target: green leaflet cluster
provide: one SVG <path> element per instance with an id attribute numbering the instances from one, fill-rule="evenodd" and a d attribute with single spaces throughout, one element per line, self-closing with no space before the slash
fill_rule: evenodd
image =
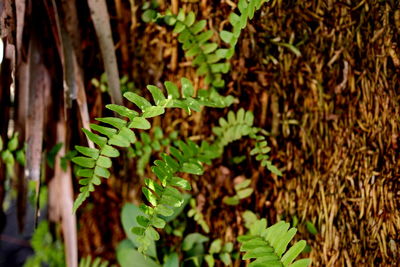
<path id="1" fill-rule="evenodd" d="M 151 156 L 154 151 L 163 151 L 167 147 L 174 141 L 177 140 L 178 134 L 176 131 L 171 132 L 168 136 L 165 135 L 160 127 L 156 126 L 154 129 L 152 136 L 145 132 L 141 132 L 140 136 L 136 142 L 132 146 L 128 148 L 128 157 L 133 158 L 137 158 L 136 165 L 136 173 L 143 177 L 145 168 L 148 164 Z"/>
<path id="2" fill-rule="evenodd" d="M 92 258 L 93 257 L 89 256 L 85 258 L 82 258 L 79 263 L 79 267 L 106 267 L 110 266 L 108 261 L 101 259 L 103 258 L 97 257 L 92 260 Z"/>
<path id="3" fill-rule="evenodd" d="M 197 68 L 196 74 L 200 76 L 205 76 L 205 83 L 209 84 L 213 87 L 219 88 L 224 86 L 224 82 L 221 75 L 228 72 L 230 68 L 229 62 L 220 62 L 224 57 L 218 48 L 218 44 L 210 41 L 214 34 L 213 30 L 205 30 L 206 24 L 206 20 L 196 21 L 196 17 L 194 12 L 189 12 L 187 15 L 182 9 L 177 16 L 167 15 L 166 20 L 169 25 L 174 25 L 174 32 L 179 34 L 178 40 L 182 45 L 182 47 L 185 52 L 186 57 L 193 58 L 192 64 Z"/>
<path id="4" fill-rule="evenodd" d="M 224 244 L 223 243 L 221 239 L 215 239 L 210 245 L 210 247 L 207 255 L 205 255 L 205 260 L 207 263 L 209 267 L 214 267 L 215 265 L 215 261 L 216 255 L 223 262 L 225 266 L 231 266 L 232 262 L 231 256 L 232 254 L 233 248 L 233 244 L 232 242 L 228 242 Z"/>
<path id="5" fill-rule="evenodd" d="M 152 243 L 160 237 L 158 233 L 154 228 L 164 228 L 166 223 L 164 217 L 170 216 L 174 213 L 174 208 L 179 208 L 185 202 L 182 194 L 177 188 L 188 190 L 192 189 L 190 183 L 186 180 L 178 176 L 177 173 L 185 173 L 199 175 L 203 173 L 202 163 L 209 163 L 216 157 L 216 153 L 213 152 L 209 145 L 205 142 L 200 146 L 189 140 L 188 142 L 177 141 L 177 147 L 170 146 L 170 156 L 164 153 L 161 160 L 156 160 L 152 167 L 152 171 L 158 179 L 158 182 L 150 179 L 145 179 L 145 187 L 141 188 L 143 193 L 150 205 L 141 204 L 140 208 L 145 215 L 135 217 L 139 226 L 132 228 L 132 232 L 138 236 L 137 240 L 140 245 L 137 251 L 144 253 Z"/>
<path id="6" fill-rule="evenodd" d="M 30 243 L 33 250 L 34 254 L 28 258 L 25 262 L 23 266 L 26 267 L 51 266 L 64 267 L 66 266 L 65 261 L 64 246 L 59 238 L 53 238 L 50 229 L 48 221 L 44 220 L 40 221 L 37 227 L 33 233 Z"/>
<path id="7" fill-rule="evenodd" d="M 231 13 L 229 17 L 229 21 L 232 27 L 232 31 L 221 30 L 220 37 L 225 43 L 229 44 L 230 47 L 226 49 L 220 49 L 218 53 L 221 57 L 229 59 L 233 56 L 235 51 L 235 47 L 240 36 L 241 32 L 247 25 L 248 20 L 253 18 L 256 11 L 261 8 L 262 4 L 263 4 L 269 0 L 239 0 L 238 7 L 240 14 Z"/>
<path id="8" fill-rule="evenodd" d="M 250 155 L 256 155 L 256 160 L 261 161 L 261 165 L 264 166 L 273 173 L 280 176 L 282 175 L 281 171 L 274 166 L 270 160 L 268 154 L 271 149 L 268 145 L 264 135 L 260 135 L 261 129 L 253 126 L 254 120 L 254 114 L 250 111 L 245 111 L 242 107 L 236 114 L 232 111 L 229 111 L 227 118 L 219 118 L 219 126 L 213 127 L 212 132 L 217 136 L 217 140 L 214 144 L 220 149 L 220 153 L 222 153 L 224 147 L 228 144 L 235 141 L 240 140 L 243 136 L 248 136 L 256 141 L 254 149 L 251 150 Z"/>
<path id="9" fill-rule="evenodd" d="M 140 109 L 140 113 L 121 105 L 112 104 L 106 105 L 106 108 L 115 112 L 126 119 L 112 117 L 96 118 L 97 121 L 109 125 L 105 126 L 94 124 L 90 124 L 90 128 L 98 133 L 97 135 L 86 129 L 82 129 L 89 140 L 96 144 L 97 148 L 92 148 L 81 146 L 75 146 L 75 148 L 82 156 L 75 157 L 71 160 L 82 168 L 77 171 L 77 176 L 83 177 L 78 181 L 82 186 L 80 189 L 80 193 L 75 201 L 73 209 L 74 213 L 87 197 L 89 197 L 90 192 L 94 191 L 94 186 L 101 184 L 101 178 L 109 178 L 110 174 L 109 169 L 112 165 L 111 158 L 118 157 L 121 153 L 114 147 L 128 147 L 135 143 L 137 139 L 135 134 L 132 129 L 141 129 L 145 130 L 150 129 L 151 125 L 148 119 L 163 114 L 166 108 L 180 108 L 186 110 L 189 114 L 191 110 L 200 111 L 201 106 L 219 106 L 219 99 L 215 101 L 205 98 L 194 98 L 194 89 L 192 84 L 187 78 L 181 78 L 181 92 L 176 84 L 169 82 L 164 83 L 168 95 L 166 97 L 158 87 L 151 85 L 146 86 L 154 99 L 154 105 L 144 98 L 132 92 L 125 92 L 124 97 L 135 105 Z"/>
<path id="10" fill-rule="evenodd" d="M 7 173 L 10 177 L 14 177 L 14 167 L 15 161 L 16 161 L 23 166 L 25 165 L 25 148 L 18 149 L 19 143 L 18 139 L 19 133 L 17 132 L 12 135 L 6 146 L 4 146 L 2 138 L 0 136 L 0 160 L 6 165 L 6 169 Z"/>
<path id="11" fill-rule="evenodd" d="M 257 128 L 253 127 L 254 119 L 254 114 L 250 111 L 245 111 L 242 107 L 236 114 L 232 111 L 229 111 L 226 119 L 221 117 L 219 120 L 219 126 L 213 127 L 212 132 L 218 137 L 215 143 L 221 150 L 228 144 L 251 134 L 255 134 L 258 130 Z"/>
<path id="12" fill-rule="evenodd" d="M 271 149 L 268 145 L 267 141 L 266 141 L 265 137 L 266 136 L 253 134 L 249 136 L 256 141 L 255 147 L 251 150 L 250 155 L 256 155 L 256 160 L 260 161 L 261 162 L 261 166 L 265 167 L 273 173 L 279 176 L 282 176 L 282 172 L 275 166 L 272 163 L 269 159 L 269 157 L 268 153 L 269 153 Z"/>
<path id="13" fill-rule="evenodd" d="M 230 64 L 228 60 L 234 55 L 236 44 L 240 36 L 241 32 L 247 25 L 248 20 L 253 18 L 256 11 L 261 8 L 262 4 L 268 1 L 264 0 L 240 0 L 238 4 L 239 15 L 233 12 L 229 17 L 229 21 L 232 27 L 232 32 L 224 30 L 219 33 L 219 37 L 231 47 L 221 49 L 217 43 L 210 41 L 214 34 L 213 30 L 205 30 L 206 24 L 206 20 L 196 21 L 196 17 L 194 11 L 187 14 L 181 9 L 177 15 L 173 15 L 171 11 L 167 11 L 165 15 L 159 13 L 153 9 L 149 9 L 145 11 L 143 18 L 146 22 L 162 19 L 169 25 L 174 27 L 174 32 L 179 34 L 177 39 L 182 45 L 182 47 L 185 52 L 186 57 L 193 58 L 192 64 L 197 68 L 197 75 L 201 76 L 205 76 L 205 83 L 209 85 L 213 88 L 219 88 L 224 87 L 225 83 L 222 78 L 222 74 L 226 74 L 230 69 Z"/>
<path id="14" fill-rule="evenodd" d="M 228 197 L 224 197 L 223 201 L 225 204 L 232 205 L 238 205 L 241 199 L 247 198 L 248 197 L 252 194 L 254 190 L 250 187 L 251 181 L 250 179 L 245 179 L 245 180 L 235 185 L 234 188 L 236 193 L 234 196 Z"/>
<path id="15" fill-rule="evenodd" d="M 238 240 L 241 244 L 240 251 L 245 252 L 242 258 L 243 260 L 252 259 L 254 260 L 249 264 L 249 267 L 280 266 L 288 267 L 306 267 L 311 264 L 311 260 L 307 258 L 298 260 L 293 262 L 303 250 L 306 245 L 306 241 L 302 240 L 296 243 L 288 250 L 287 249 L 288 245 L 295 235 L 297 231 L 296 227 L 290 228 L 290 224 L 283 221 L 281 221 L 267 228 L 267 224 L 266 219 L 260 219 L 246 224 L 249 230 L 249 234 L 240 236 L 239 235 Z"/>
<path id="16" fill-rule="evenodd" d="M 187 212 L 188 217 L 193 217 L 193 218 L 202 228 L 205 233 L 209 233 L 210 231 L 210 229 L 208 225 L 204 219 L 203 215 L 200 210 L 198 210 L 195 197 L 194 199 L 193 197 L 191 200 L 190 198 L 190 203 L 191 209 Z"/>

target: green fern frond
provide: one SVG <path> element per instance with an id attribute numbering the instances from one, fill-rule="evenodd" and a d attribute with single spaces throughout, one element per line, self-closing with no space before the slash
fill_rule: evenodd
<path id="1" fill-rule="evenodd" d="M 119 157 L 119 151 L 114 147 L 129 147 L 136 142 L 137 139 L 133 129 L 150 129 L 151 125 L 147 118 L 155 117 L 163 114 L 166 108 L 180 108 L 185 110 L 190 114 L 192 110 L 200 112 L 201 106 L 217 106 L 218 104 L 210 99 L 204 98 L 195 98 L 193 85 L 187 78 L 181 78 L 181 92 L 176 84 L 169 82 L 165 82 L 167 96 L 157 87 L 152 85 L 146 86 L 152 96 L 154 104 L 151 103 L 146 99 L 132 92 L 125 93 L 124 97 L 138 107 L 139 112 L 120 105 L 112 104 L 106 105 L 106 108 L 115 112 L 125 119 L 111 117 L 97 118 L 96 120 L 108 126 L 94 124 L 90 124 L 90 128 L 98 133 L 97 134 L 83 128 L 83 131 L 89 140 L 96 144 L 97 148 L 91 148 L 80 146 L 74 147 L 81 155 L 71 160 L 82 168 L 77 171 L 78 176 L 82 177 L 79 182 L 82 186 L 80 189 L 80 193 L 75 201 L 73 209 L 74 213 L 80 205 L 89 197 L 90 192 L 94 191 L 94 186 L 101 184 L 101 178 L 109 178 L 110 174 L 109 169 L 112 165 L 111 158 Z"/>
<path id="2" fill-rule="evenodd" d="M 253 113 L 250 111 L 245 111 L 242 107 L 236 114 L 232 111 L 229 111 L 227 118 L 219 118 L 219 126 L 213 127 L 212 131 L 218 138 L 216 143 L 221 149 L 228 144 L 235 141 L 240 139 L 245 136 L 254 133 L 258 130 L 253 127 L 254 117 Z"/>
<path id="3" fill-rule="evenodd" d="M 230 68 L 229 62 L 220 62 L 225 57 L 221 57 L 218 52 L 218 44 L 210 41 L 214 33 L 212 30 L 205 30 L 206 24 L 206 20 L 197 21 L 194 12 L 190 12 L 187 14 L 182 10 L 180 10 L 179 14 L 168 21 L 174 22 L 174 32 L 179 34 L 178 40 L 181 44 L 186 56 L 193 59 L 192 64 L 197 67 L 197 75 L 201 76 L 205 76 L 205 82 L 217 88 L 224 86 L 224 82 L 222 79 L 222 74 L 228 72 Z"/>
<path id="4" fill-rule="evenodd" d="M 204 218 L 203 214 L 198 210 L 195 197 L 194 199 L 193 197 L 191 200 L 190 198 L 190 203 L 191 209 L 187 212 L 188 217 L 193 217 L 193 218 L 202 228 L 205 233 L 209 233 L 210 231 L 210 229 Z"/>
<path id="5" fill-rule="evenodd" d="M 275 166 L 272 163 L 269 159 L 269 153 L 271 149 L 268 145 L 264 135 L 259 134 L 260 130 L 259 128 L 253 126 L 254 120 L 254 114 L 250 111 L 245 111 L 242 107 L 236 114 L 232 111 L 229 111 L 227 118 L 219 118 L 219 126 L 213 127 L 212 131 L 217 137 L 215 144 L 220 150 L 220 153 L 222 153 L 224 147 L 230 143 L 239 140 L 243 137 L 248 136 L 256 141 L 255 146 L 251 151 L 250 155 L 255 155 L 257 160 L 261 162 L 261 165 L 265 167 L 273 173 L 279 176 L 282 175 L 281 171 Z"/>
<path id="6" fill-rule="evenodd" d="M 251 150 L 250 155 L 256 155 L 256 160 L 260 161 L 261 162 L 261 166 L 265 167 L 273 173 L 279 176 L 282 176 L 282 172 L 274 165 L 272 163 L 269 159 L 269 157 L 268 153 L 270 152 L 271 148 L 269 147 L 267 142 L 264 136 L 260 135 L 251 135 L 250 137 L 256 140 L 255 147 Z"/>
<path id="7" fill-rule="evenodd" d="M 250 225 L 250 233 L 247 235 L 239 236 L 238 240 L 241 244 L 240 251 L 245 252 L 242 258 L 244 260 L 252 259 L 253 260 L 248 267 L 282 266 L 285 267 L 308 267 L 311 263 L 311 259 L 301 259 L 293 262 L 303 250 L 307 243 L 303 240 L 297 242 L 287 250 L 289 244 L 298 230 L 295 228 L 290 228 L 290 224 L 283 221 L 281 221 L 267 228 L 267 223 L 265 219 L 257 220 Z"/>
<path id="8" fill-rule="evenodd" d="M 229 17 L 229 21 L 232 27 L 232 32 L 224 30 L 220 32 L 220 37 L 225 43 L 229 44 L 230 47 L 226 49 L 221 49 L 218 51 L 218 55 L 225 58 L 229 59 L 233 56 L 235 51 L 235 47 L 240 36 L 241 32 L 247 25 L 248 20 L 253 18 L 256 11 L 261 8 L 262 4 L 269 1 L 263 0 L 239 0 L 238 4 L 239 14 L 231 13 Z"/>
<path id="9" fill-rule="evenodd" d="M 101 257 L 96 257 L 92 262 L 92 258 L 93 257 L 89 256 L 85 258 L 82 258 L 79 263 L 79 267 L 107 267 L 109 266 L 109 262 L 100 258 Z"/>
<path id="10" fill-rule="evenodd" d="M 223 202 L 226 204 L 231 205 L 238 205 L 240 201 L 240 200 L 244 199 L 248 197 L 252 194 L 254 190 L 250 187 L 251 181 L 250 179 L 245 179 L 245 180 L 235 185 L 234 187 L 236 194 L 233 196 L 229 197 L 227 196 L 223 198 Z"/>
<path id="11" fill-rule="evenodd" d="M 151 135 L 145 132 L 141 132 L 136 141 L 132 146 L 128 148 L 128 157 L 137 159 L 136 164 L 136 171 L 138 175 L 143 176 L 145 168 L 149 163 L 151 155 L 156 152 L 164 151 L 173 141 L 177 139 L 177 132 L 175 131 L 171 132 L 168 136 L 165 135 L 160 127 L 156 126 L 152 134 Z"/>
<path id="12" fill-rule="evenodd" d="M 210 161 L 215 155 L 206 154 L 203 150 L 205 146 L 199 146 L 190 140 L 186 142 L 177 141 L 177 147 L 170 147 L 170 155 L 162 154 L 162 160 L 155 160 L 152 170 L 159 182 L 149 179 L 145 179 L 145 187 L 142 188 L 142 192 L 150 205 L 141 204 L 140 208 L 146 215 L 136 217 L 137 222 L 140 226 L 132 228 L 132 232 L 138 236 L 138 241 L 140 245 L 139 252 L 144 253 L 152 242 L 159 239 L 159 235 L 155 228 L 164 228 L 166 223 L 162 216 L 171 216 L 173 213 L 173 208 L 177 208 L 181 206 L 184 200 L 182 195 L 178 188 L 185 190 L 190 190 L 191 186 L 188 181 L 178 176 L 178 173 L 185 173 L 199 175 L 203 174 L 203 168 L 202 164 Z"/>

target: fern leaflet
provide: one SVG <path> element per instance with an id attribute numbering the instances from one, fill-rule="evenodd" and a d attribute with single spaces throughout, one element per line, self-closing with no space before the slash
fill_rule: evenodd
<path id="1" fill-rule="evenodd" d="M 298 260 L 293 262 L 306 246 L 306 242 L 302 240 L 296 243 L 288 250 L 287 249 L 288 245 L 293 238 L 297 231 L 296 227 L 291 229 L 289 223 L 281 221 L 267 228 L 267 223 L 265 219 L 261 219 L 252 223 L 249 229 L 250 233 L 247 235 L 238 236 L 238 240 L 241 244 L 240 251 L 245 252 L 242 258 L 244 260 L 253 259 L 249 266 L 250 267 L 280 266 L 287 267 L 306 267 L 310 265 L 311 260 L 307 258 Z"/>

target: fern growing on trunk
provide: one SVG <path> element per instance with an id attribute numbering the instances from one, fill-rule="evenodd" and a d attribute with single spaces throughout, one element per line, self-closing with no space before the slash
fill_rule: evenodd
<path id="1" fill-rule="evenodd" d="M 141 129 L 146 130 L 152 128 L 148 119 L 164 114 L 166 108 L 180 108 L 186 110 L 189 114 L 191 110 L 200 111 L 201 106 L 208 106 L 217 107 L 221 105 L 220 99 L 194 98 L 194 89 L 192 84 L 187 78 L 181 78 L 181 92 L 179 92 L 178 86 L 171 82 L 165 82 L 165 86 L 168 93 L 166 97 L 158 87 L 151 85 L 147 86 L 154 100 L 154 105 L 144 98 L 134 93 L 130 92 L 125 93 L 124 97 L 138 107 L 141 112 L 140 113 L 124 106 L 113 104 L 106 105 L 106 108 L 115 112 L 126 119 L 114 117 L 97 118 L 96 120 L 109 126 L 105 126 L 96 124 L 90 124 L 91 129 L 99 133 L 97 135 L 86 129 L 82 129 L 89 140 L 96 144 L 97 148 L 92 148 L 81 146 L 74 147 L 81 155 L 73 158 L 72 161 L 82 168 L 77 171 L 77 175 L 81 177 L 78 184 L 81 184 L 80 193 L 74 203 L 73 212 L 89 197 L 90 192 L 94 191 L 94 186 L 101 184 L 101 178 L 109 178 L 110 174 L 109 170 L 113 164 L 111 159 L 120 155 L 119 151 L 116 147 L 125 148 L 136 142 L 137 139 L 133 129 Z"/>
<path id="2" fill-rule="evenodd" d="M 304 249 L 306 245 L 306 241 L 302 240 L 296 243 L 288 249 L 287 249 L 290 242 L 296 234 L 297 230 L 296 228 L 290 228 L 290 224 L 283 221 L 281 221 L 271 226 L 267 227 L 266 219 L 256 219 L 251 222 L 246 221 L 246 226 L 249 230 L 249 233 L 238 237 L 238 240 L 241 244 L 240 251 L 245 252 L 242 258 L 244 260 L 252 259 L 253 260 L 249 265 L 249 267 L 275 267 L 306 267 L 311 264 L 311 260 L 307 258 L 294 261 Z M 247 216 L 254 217 L 256 216 L 251 212 L 247 211 Z"/>

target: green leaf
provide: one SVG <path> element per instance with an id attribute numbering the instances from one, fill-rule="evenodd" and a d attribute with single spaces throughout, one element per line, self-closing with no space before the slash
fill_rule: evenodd
<path id="1" fill-rule="evenodd" d="M 134 266 L 153 267 L 162 267 L 150 258 L 148 257 L 147 257 L 134 248 L 133 245 L 128 246 L 123 243 L 124 242 L 129 240 L 125 240 L 119 244 L 116 250 L 116 254 L 118 262 L 121 267 L 132 267 L 132 263 Z"/>
<path id="2" fill-rule="evenodd" d="M 213 255 L 208 255 L 210 254 L 206 255 L 205 256 L 204 258 L 207 263 L 208 267 L 214 267 L 215 263 L 215 261 Z"/>
<path id="3" fill-rule="evenodd" d="M 136 227 L 132 227 L 131 229 L 131 232 L 136 235 L 139 235 L 140 236 L 144 234 L 145 230 L 145 229 L 140 226 Z M 140 247 L 140 244 L 139 245 Z"/>
<path id="4" fill-rule="evenodd" d="M 158 116 L 165 113 L 165 109 L 162 107 L 156 106 L 152 106 L 144 109 L 144 111 L 142 115 L 143 118 L 149 118 Z"/>
<path id="5" fill-rule="evenodd" d="M 102 134 L 108 136 L 106 137 L 110 138 L 116 134 L 117 132 L 117 130 L 113 128 L 105 127 L 100 125 L 94 124 L 90 124 L 90 128 Z"/>
<path id="6" fill-rule="evenodd" d="M 186 78 L 181 78 L 182 92 L 182 93 L 184 97 L 189 97 L 193 96 L 194 92 L 194 89 L 192 83 Z"/>
<path id="7" fill-rule="evenodd" d="M 112 136 L 108 142 L 108 144 L 117 146 L 122 147 L 128 147 L 130 146 L 130 142 L 124 136 L 120 134 Z"/>
<path id="8" fill-rule="evenodd" d="M 204 54 L 208 54 L 214 51 L 218 48 L 218 45 L 215 43 L 207 43 L 202 46 L 203 52 Z"/>
<path id="9" fill-rule="evenodd" d="M 99 150 L 97 149 L 85 147 L 76 145 L 75 148 L 77 151 L 86 156 L 95 159 L 97 159 L 99 155 Z"/>
<path id="10" fill-rule="evenodd" d="M 232 261 L 231 260 L 230 253 L 221 253 L 219 256 L 219 257 L 221 260 L 225 265 L 226 266 L 227 266 L 231 265 Z"/>
<path id="11" fill-rule="evenodd" d="M 185 161 L 182 166 L 180 170 L 180 171 L 191 174 L 199 175 L 203 174 L 203 168 L 198 164 L 190 163 L 186 163 Z"/>
<path id="12" fill-rule="evenodd" d="M 309 258 L 305 259 L 301 259 L 296 261 L 290 265 L 288 266 L 291 267 L 306 267 L 311 265 L 311 259 L 307 259 Z"/>
<path id="13" fill-rule="evenodd" d="M 306 241 L 302 240 L 301 240 L 291 247 L 283 256 L 281 260 L 282 264 L 285 266 L 287 266 L 292 263 L 295 258 L 302 252 L 306 245 Z"/>
<path id="14" fill-rule="evenodd" d="M 233 38 L 233 34 L 231 32 L 223 30 L 223 31 L 220 32 L 220 38 L 226 43 L 230 44 L 230 43 Z"/>
<path id="15" fill-rule="evenodd" d="M 196 45 L 193 45 L 188 51 L 187 49 L 186 56 L 188 57 L 192 57 L 198 55 L 201 51 L 200 47 Z"/>
<path id="16" fill-rule="evenodd" d="M 10 152 L 12 152 L 16 150 L 18 146 L 18 138 L 19 134 L 20 133 L 16 132 L 9 141 L 7 147 Z"/>
<path id="17" fill-rule="evenodd" d="M 163 154 L 162 157 L 167 166 L 170 170 L 171 172 L 175 172 L 178 171 L 179 167 L 179 163 L 170 156 L 166 154 Z"/>
<path id="18" fill-rule="evenodd" d="M 110 176 L 110 172 L 105 168 L 100 166 L 96 166 L 94 170 L 94 174 L 100 177 L 109 178 Z"/>
<path id="19" fill-rule="evenodd" d="M 112 117 L 106 117 L 102 118 L 96 118 L 96 120 L 113 126 L 118 129 L 120 129 L 125 126 L 126 126 L 127 122 L 124 120 L 118 118 Z"/>
<path id="20" fill-rule="evenodd" d="M 101 184 L 101 180 L 99 176 L 94 175 L 91 180 L 89 186 L 94 185 L 99 185 Z"/>
<path id="21" fill-rule="evenodd" d="M 251 111 L 247 111 L 245 114 L 245 115 L 244 119 L 247 125 L 252 126 L 254 121 L 254 116 L 252 112 Z"/>
<path id="22" fill-rule="evenodd" d="M 137 117 L 133 118 L 128 126 L 128 128 L 133 128 L 146 130 L 151 128 L 151 125 L 149 121 L 142 117 Z"/>
<path id="23" fill-rule="evenodd" d="M 141 246 L 140 245 L 137 239 L 139 234 L 140 235 L 144 234 L 144 229 L 140 228 L 141 229 L 143 229 L 143 232 L 135 234 L 131 231 L 133 227 L 138 227 L 139 226 L 137 222 L 134 218 L 138 216 L 143 216 L 145 215 L 141 209 L 135 205 L 130 203 L 128 203 L 123 206 L 121 213 L 121 222 L 124 230 L 127 236 L 132 243 L 137 247 Z M 157 257 L 155 242 L 153 241 L 151 242 L 150 243 L 149 248 L 146 252 L 146 255 L 155 258 Z"/>
<path id="24" fill-rule="evenodd" d="M 52 147 L 50 151 L 47 154 L 47 161 L 48 165 L 52 168 L 54 168 L 55 160 L 58 153 L 61 149 L 63 147 L 63 143 L 58 143 L 53 147 Z M 21 151 L 23 154 L 23 151 L 19 150 L 17 153 Z M 16 160 L 19 162 L 21 162 L 18 159 Z M 22 161 L 25 162 L 25 159 Z"/>
<path id="25" fill-rule="evenodd" d="M 144 187 L 142 187 L 142 191 L 146 198 L 153 206 L 157 206 L 157 198 L 148 188 Z"/>
<path id="26" fill-rule="evenodd" d="M 107 143 L 107 139 L 104 137 L 98 136 L 100 135 L 95 134 L 84 128 L 82 128 L 82 130 L 85 134 L 89 140 L 90 140 L 96 144 L 101 148 Z"/>
<path id="27" fill-rule="evenodd" d="M 195 16 L 194 12 L 189 12 L 189 15 L 188 13 L 184 21 L 185 25 L 188 27 L 192 26 L 195 21 Z"/>
<path id="28" fill-rule="evenodd" d="M 157 195 L 161 195 L 163 191 L 163 187 L 158 184 L 153 180 L 146 178 L 145 179 L 145 185 L 150 189 L 156 193 Z"/>
<path id="29" fill-rule="evenodd" d="M 212 254 L 216 253 L 220 253 L 222 248 L 222 241 L 221 239 L 217 239 L 213 241 L 210 246 L 209 253 Z"/>
<path id="30" fill-rule="evenodd" d="M 170 184 L 170 185 L 174 186 L 179 187 L 186 190 L 191 190 L 191 186 L 189 182 L 186 180 L 182 178 L 174 176 L 174 177 L 171 178 L 169 182 Z"/>
<path id="31" fill-rule="evenodd" d="M 145 232 L 145 235 L 153 240 L 159 240 L 160 238 L 160 237 L 157 231 L 152 227 L 148 227 Z"/>
<path id="32" fill-rule="evenodd" d="M 190 28 L 190 29 L 192 33 L 196 35 L 198 33 L 204 29 L 206 25 L 206 20 L 201 20 L 197 22 Z"/>
<path id="33" fill-rule="evenodd" d="M 113 104 L 108 104 L 107 103 L 106 108 L 113 111 L 117 113 L 121 116 L 123 116 L 129 118 L 130 120 L 135 117 L 139 115 L 138 114 L 137 112 L 130 109 L 124 106 Z"/>
<path id="34" fill-rule="evenodd" d="M 282 176 L 282 172 L 275 166 L 271 164 L 266 166 L 268 167 L 267 168 L 273 173 L 279 176 Z"/>
<path id="35" fill-rule="evenodd" d="M 144 22 L 148 23 L 154 20 L 157 16 L 157 12 L 155 10 L 151 9 L 148 9 L 143 12 L 142 17 L 141 17 Z"/>
<path id="36" fill-rule="evenodd" d="M 81 177 L 85 177 L 89 178 L 93 176 L 94 170 L 92 169 L 82 169 L 84 168 L 80 169 L 77 171 L 77 175 Z"/>
<path id="37" fill-rule="evenodd" d="M 233 243 L 231 242 L 227 242 L 229 243 L 225 243 L 222 248 L 223 253 L 224 252 L 231 253 L 233 250 Z"/>
<path id="38" fill-rule="evenodd" d="M 273 251 L 274 250 L 270 247 L 258 247 L 246 253 L 242 258 L 244 260 L 255 258 L 259 258 L 265 256 L 267 253 L 267 255 Z M 276 256 L 275 256 L 278 261 L 280 259 Z"/>
<path id="39" fill-rule="evenodd" d="M 166 223 L 163 219 L 157 217 L 153 217 L 150 223 L 152 223 L 150 224 L 157 228 L 161 228 L 161 229 L 165 227 Z"/>
<path id="40" fill-rule="evenodd" d="M 182 243 L 182 250 L 184 251 L 188 251 L 193 248 L 196 243 L 200 243 L 208 242 L 209 240 L 209 238 L 199 233 L 191 233 L 186 236 Z"/>
<path id="41" fill-rule="evenodd" d="M 250 185 L 251 181 L 250 179 L 246 179 L 240 183 L 236 185 L 235 186 L 235 190 L 238 191 L 241 189 L 247 188 Z"/>
<path id="42" fill-rule="evenodd" d="M 210 30 L 209 30 L 207 31 L 206 31 L 195 37 L 198 43 L 201 44 L 206 42 L 213 36 L 214 32 Z"/>
<path id="43" fill-rule="evenodd" d="M 314 224 L 310 221 L 306 221 L 306 227 L 309 232 L 310 233 L 314 235 L 317 235 L 318 233 L 318 231 Z"/>
<path id="44" fill-rule="evenodd" d="M 227 58 L 227 55 L 229 50 L 224 48 L 223 48 L 216 50 L 216 55 L 220 58 Z M 209 62 L 212 63 L 216 63 L 214 62 Z"/>
<path id="45" fill-rule="evenodd" d="M 157 87 L 153 85 L 147 85 L 147 89 L 149 90 L 152 95 L 153 98 L 156 105 L 159 105 L 161 101 L 164 101 L 166 99 L 164 95 L 161 90 Z"/>
<path id="46" fill-rule="evenodd" d="M 173 32 L 176 33 L 180 33 L 186 28 L 185 24 L 180 21 L 177 21 L 174 28 Z"/>
<path id="47" fill-rule="evenodd" d="M 251 188 L 245 188 L 247 189 L 243 189 L 237 192 L 237 197 L 238 195 L 239 199 L 243 199 L 248 197 L 253 193 L 253 189 Z"/>
<path id="48" fill-rule="evenodd" d="M 289 243 L 293 238 L 295 235 L 297 231 L 297 229 L 295 228 L 291 228 L 280 238 L 276 244 L 274 244 L 275 250 L 275 252 L 280 258 L 282 255 L 286 250 Z"/>
<path id="49" fill-rule="evenodd" d="M 169 99 L 171 95 L 171 98 L 176 99 L 180 97 L 179 91 L 177 85 L 169 81 L 165 82 L 164 84 L 168 93 Z"/>
<path id="50" fill-rule="evenodd" d="M 124 127 L 120 130 L 120 131 L 119 135 L 125 138 L 129 143 L 133 144 L 135 143 L 137 139 L 136 136 L 133 131 L 128 128 Z"/>
<path id="51" fill-rule="evenodd" d="M 136 219 L 137 223 L 141 226 L 145 228 L 149 225 L 150 220 L 147 217 L 143 216 L 139 215 L 141 216 L 137 216 Z"/>
<path id="52" fill-rule="evenodd" d="M 131 92 L 126 92 L 125 94 L 124 92 L 124 97 L 137 106 L 142 110 L 143 110 L 148 107 L 152 106 L 151 103 L 144 98 L 135 93 Z"/>
<path id="53" fill-rule="evenodd" d="M 86 191 L 86 190 L 82 192 L 78 195 L 77 199 L 74 202 L 73 209 L 73 213 L 75 213 L 78 208 L 82 205 L 83 201 L 85 201 L 89 196 L 89 191 Z"/>
<path id="54" fill-rule="evenodd" d="M 237 196 L 232 196 L 234 197 L 225 197 L 223 198 L 223 202 L 228 205 L 237 205 L 239 204 L 239 200 Z"/>
<path id="55" fill-rule="evenodd" d="M 3 141 L 0 135 L 0 151 L 4 150 L 3 149 Z"/>
<path id="56" fill-rule="evenodd" d="M 92 168 L 94 167 L 96 162 L 95 161 L 94 159 L 86 157 L 75 157 L 71 160 L 76 164 L 83 167 L 88 168 Z"/>
<path id="57" fill-rule="evenodd" d="M 103 156 L 99 156 L 99 157 L 96 162 L 96 166 L 97 165 L 104 168 L 109 168 L 112 166 L 112 162 L 111 159 L 108 158 Z"/>
<path id="58" fill-rule="evenodd" d="M 105 145 L 101 150 L 101 155 L 108 157 L 118 157 L 120 154 L 118 150 L 111 146 L 107 145 Z"/>
<path id="59" fill-rule="evenodd" d="M 236 13 L 232 12 L 229 16 L 229 21 L 233 27 L 234 26 L 236 25 L 240 22 L 240 18 Z"/>
<path id="60" fill-rule="evenodd" d="M 157 213 L 163 216 L 167 216 L 166 217 L 170 216 L 174 213 L 173 209 L 170 208 L 164 205 L 160 204 L 155 208 L 155 209 Z"/>
<path id="61" fill-rule="evenodd" d="M 175 252 L 166 256 L 163 266 L 164 267 L 179 267 L 179 257 L 177 253 Z"/>

